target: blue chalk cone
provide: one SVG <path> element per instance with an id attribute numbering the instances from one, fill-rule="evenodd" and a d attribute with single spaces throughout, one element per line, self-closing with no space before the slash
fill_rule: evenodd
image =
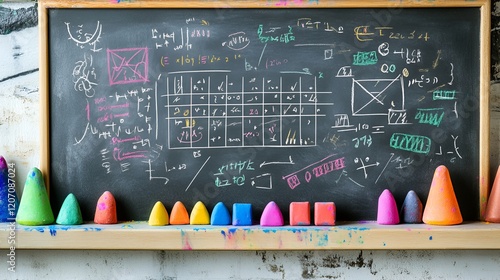
<path id="1" fill-rule="evenodd" d="M 231 222 L 231 217 L 229 211 L 223 202 L 218 202 L 215 206 L 212 212 L 211 217 L 211 225 L 230 225 L 232 221 Z"/>
<path id="2" fill-rule="evenodd" d="M 10 222 L 15 220 L 19 206 L 19 202 L 15 188 L 15 179 L 11 178 L 9 183 L 9 177 L 8 166 L 6 161 L 3 156 L 0 156 L 0 222 Z"/>

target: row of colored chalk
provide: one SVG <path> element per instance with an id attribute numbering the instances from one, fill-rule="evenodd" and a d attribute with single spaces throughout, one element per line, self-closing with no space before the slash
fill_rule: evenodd
<path id="1" fill-rule="evenodd" d="M 41 171 L 36 168 L 32 168 L 28 174 L 24 187 L 21 201 L 19 202 L 13 181 L 9 176 L 9 167 L 4 157 L 0 155 L 0 222 L 13 222 L 14 220 L 21 225 L 42 225 L 51 224 L 55 221 L 43 178 Z M 59 224 L 75 225 L 83 223 L 79 205 L 74 194 L 69 194 L 63 204 L 56 221 Z"/>
<path id="2" fill-rule="evenodd" d="M 32 168 L 25 183 L 22 199 L 19 203 L 14 188 L 8 182 L 8 166 L 4 158 L 0 155 L 0 222 L 10 222 L 15 218 L 20 225 L 43 225 L 55 223 L 66 225 L 74 225 L 83 223 L 81 212 L 77 199 L 72 193 L 68 195 L 62 205 L 56 220 L 53 215 L 42 174 L 37 168 Z M 384 225 L 398 224 L 400 220 L 400 212 L 404 223 L 422 223 L 440 225 L 452 225 L 459 224 L 463 221 L 448 169 L 444 166 L 438 166 L 435 171 L 425 209 L 415 192 L 410 191 L 406 197 L 399 213 L 396 202 L 391 192 L 387 189 L 380 195 L 377 216 L 377 223 Z M 221 202 L 214 206 L 211 217 L 202 201 L 195 204 L 190 216 L 182 202 L 178 202 L 174 205 L 170 218 L 162 202 L 157 202 L 154 206 L 148 221 L 150 225 L 182 225 L 186 224 L 199 225 L 231 225 L 240 226 L 252 224 L 252 205 L 247 203 L 234 203 L 232 219 L 226 206 Z M 117 223 L 116 204 L 114 196 L 106 190 L 97 202 L 94 222 L 100 224 L 110 224 Z M 492 188 L 491 195 L 487 205 L 485 219 L 489 222 L 500 223 L 500 166 Z M 335 225 L 336 211 L 334 202 L 316 202 L 314 206 L 314 225 Z M 290 226 L 311 225 L 310 216 L 310 202 L 291 202 L 290 207 Z M 260 226 L 284 226 L 284 219 L 278 206 L 275 202 L 271 202 L 265 207 L 260 220 Z"/>
<path id="3" fill-rule="evenodd" d="M 10 189 L 15 198 L 13 211 L 17 209 L 17 213 L 2 210 L 7 207 L 0 208 L 2 214 L 0 222 L 11 222 L 15 216 L 15 221 L 21 225 L 35 226 L 55 223 L 63 225 L 76 225 L 84 223 L 78 201 L 73 194 L 69 194 L 64 201 L 56 220 L 54 217 L 41 171 L 37 168 L 32 168 L 29 173 L 24 188 L 23 195 L 19 204 L 14 187 Z M 197 202 L 189 215 L 183 203 L 178 200 L 173 207 L 170 218 L 164 204 L 158 201 L 152 209 L 148 223 L 153 226 L 174 225 L 231 225 L 237 226 L 252 225 L 252 205 L 248 203 L 234 203 L 232 219 L 226 206 L 221 202 L 216 204 L 210 216 L 206 207 L 201 201 Z M 116 201 L 111 192 L 105 191 L 97 201 L 94 222 L 98 224 L 113 224 L 118 223 Z M 334 202 L 316 202 L 315 207 L 315 225 L 335 225 L 336 210 Z M 290 207 L 290 225 L 310 225 L 310 209 L 309 202 L 291 202 Z M 284 220 L 278 205 L 274 202 L 270 202 L 265 208 L 260 220 L 261 226 L 284 226 Z M 9 192 L 7 181 L 7 164 L 4 158 L 0 156 L 1 194 L 0 206 L 6 205 L 8 201 L 8 195 L 3 195 Z M 8 218 L 6 213 L 10 214 Z"/>
<path id="4" fill-rule="evenodd" d="M 210 216 L 205 205 L 200 200 L 195 204 L 190 215 L 188 213 L 183 203 L 179 201 L 175 203 L 170 216 L 162 203 L 159 200 L 154 206 L 149 217 L 148 224 L 152 226 L 179 225 L 223 225 L 248 226 L 253 224 L 252 211 L 252 204 L 248 203 L 234 203 L 232 218 L 226 206 L 221 202 L 217 203 Z M 330 226 L 335 225 L 336 215 L 336 210 L 334 202 L 315 202 L 315 210 L 314 223 L 318 226 Z M 309 202 L 292 202 L 290 205 L 290 225 L 295 226 L 303 226 L 311 224 L 310 217 L 310 206 Z M 284 219 L 282 213 L 275 201 L 270 201 L 264 209 L 260 219 L 260 226 L 284 226 Z M 94 222 L 99 223 L 96 219 Z"/>
<path id="5" fill-rule="evenodd" d="M 174 205 L 170 215 L 161 201 L 157 201 L 153 207 L 149 217 L 148 224 L 152 226 L 179 225 L 224 225 L 247 226 L 253 224 L 252 212 L 252 204 L 248 203 L 234 203 L 232 218 L 227 207 L 222 202 L 218 202 L 214 207 L 210 215 L 205 205 L 200 200 L 195 204 L 190 214 L 182 202 L 178 200 Z M 108 190 L 102 194 L 97 203 L 94 222 L 98 224 L 114 224 L 118 222 L 116 204 L 114 197 Z M 335 225 L 336 215 L 336 208 L 334 202 L 315 202 L 315 225 Z M 290 205 L 290 225 L 310 225 L 310 206 L 309 202 L 292 202 Z M 260 221 L 260 226 L 284 226 L 284 219 L 281 211 L 275 201 L 270 201 L 263 211 Z"/>
<path id="6" fill-rule="evenodd" d="M 444 166 L 439 166 L 435 170 L 428 197 L 425 209 L 417 195 L 414 191 L 410 191 L 407 195 L 403 203 L 401 210 L 401 215 L 404 223 L 423 223 L 434 225 L 454 225 L 462 223 L 463 220 L 448 169 Z M 382 192 L 379 198 L 378 202 L 377 223 L 383 225 L 392 225 L 400 223 L 399 213 L 395 199 L 390 191 L 387 189 Z"/>
<path id="7" fill-rule="evenodd" d="M 252 212 L 252 204 L 248 203 L 234 203 L 232 218 L 227 207 L 221 202 L 217 203 L 210 215 L 205 205 L 200 200 L 195 204 L 190 215 L 182 202 L 178 201 L 174 204 L 170 216 L 163 203 L 159 201 L 154 205 L 149 217 L 148 224 L 152 226 L 179 225 L 223 225 L 248 226 L 253 224 Z M 117 223 L 116 208 L 116 204 L 112 195 L 110 192 L 105 192 L 101 197 L 98 202 L 94 219 L 94 222 L 98 224 L 112 224 Z M 336 208 L 334 202 L 315 202 L 315 225 L 327 226 L 335 225 L 336 215 Z M 309 202 L 292 202 L 290 205 L 290 225 L 294 226 L 311 224 L 310 217 L 310 206 Z M 282 213 L 275 201 L 270 201 L 263 211 L 260 221 L 260 226 L 284 226 L 284 219 Z"/>

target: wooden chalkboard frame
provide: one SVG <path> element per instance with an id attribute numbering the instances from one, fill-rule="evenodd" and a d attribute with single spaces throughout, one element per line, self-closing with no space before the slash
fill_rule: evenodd
<path id="1" fill-rule="evenodd" d="M 450 227 L 432 227 L 425 225 L 378 226 L 374 223 L 354 223 L 332 227 L 284 227 L 276 229 L 268 229 L 254 226 L 250 227 L 198 227 L 194 226 L 154 228 L 140 222 L 106 226 L 89 224 L 72 227 L 49 226 L 36 228 L 30 227 L 20 227 L 19 237 L 24 236 L 19 248 L 109 249 L 160 249 L 239 250 L 274 249 L 288 250 L 301 249 L 429 249 L 490 248 L 498 242 L 487 242 L 500 237 L 500 227 L 479 222 Z M 50 111 L 49 94 L 49 34 L 48 13 L 51 8 L 108 8 L 112 9 L 155 8 L 254 8 L 270 9 L 301 8 L 440 8 L 473 7 L 480 8 L 480 70 L 479 85 L 480 89 L 479 132 L 479 189 L 480 221 L 484 213 L 489 191 L 489 88 L 490 66 L 490 1 L 448 0 L 418 1 L 364 0 L 360 1 L 340 0 L 334 1 L 308 0 L 280 0 L 226 1 L 219 0 L 203 1 L 117 0 L 73 1 L 39 0 L 40 53 L 41 133 L 41 160 L 40 169 L 46 176 L 47 187 L 50 188 L 50 144 Z M 0 235 L 8 234 L 8 228 L 0 227 Z M 308 242 L 297 242 L 301 235 L 307 236 Z M 419 234 L 431 230 L 432 234 Z M 357 239 L 353 240 L 353 233 Z M 7 236 L 1 240 L 7 240 Z"/>

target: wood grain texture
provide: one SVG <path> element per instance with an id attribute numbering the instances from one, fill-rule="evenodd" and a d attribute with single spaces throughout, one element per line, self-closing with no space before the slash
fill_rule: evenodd
<path id="1" fill-rule="evenodd" d="M 500 224 L 492 224 L 476 222 L 453 226 L 432 226 L 424 224 L 405 224 L 386 226 L 379 225 L 374 222 L 356 223 L 344 223 L 331 227 L 286 226 L 278 227 L 245 226 L 241 227 L 203 226 L 168 226 L 160 227 L 150 226 L 145 222 L 129 222 L 121 224 L 107 225 L 85 224 L 77 226 L 63 226 L 57 225 L 32 227 L 16 226 L 16 249 L 109 249 L 154 250 L 356 250 L 379 249 L 500 249 Z M 0 249 L 8 248 L 7 240 L 10 233 L 7 223 L 0 225 Z"/>
<path id="2" fill-rule="evenodd" d="M 479 190 L 480 219 L 484 221 L 484 216 L 487 204 L 490 186 L 489 163 L 490 153 L 489 155 L 490 133 L 490 107 L 489 103 L 490 97 L 490 84 L 489 80 L 490 76 L 490 63 L 491 59 L 490 45 L 491 47 L 490 38 L 490 11 L 491 9 L 489 1 L 486 1 L 484 6 L 481 9 L 481 27 L 480 40 L 481 44 L 480 49 L 481 56 L 480 61 L 480 144 L 479 142 L 480 148 L 480 183 Z"/>
<path id="3" fill-rule="evenodd" d="M 49 60 L 48 39 L 49 35 L 48 24 L 48 10 L 42 7 L 44 5 L 39 5 L 38 13 L 39 15 L 39 22 L 38 26 L 39 30 L 39 47 L 40 51 L 39 60 L 40 69 L 39 74 L 40 88 L 39 86 L 40 96 L 40 141 L 41 139 L 40 148 L 40 169 L 44 177 L 48 195 L 50 196 L 49 177 L 45 174 L 49 174 L 50 158 L 50 153 L 49 149 L 50 145 L 50 134 L 49 103 Z"/>
<path id="4" fill-rule="evenodd" d="M 162 7 L 179 8 L 277 8 L 290 7 L 313 8 L 326 8 L 330 7 L 343 8 L 400 8 L 404 7 L 408 8 L 413 7 L 480 7 L 488 4 L 490 2 L 483 0 L 474 1 L 460 0 L 434 0 L 421 1 L 417 0 L 409 1 L 400 0 L 396 1 L 386 0 L 367 0 L 361 1 L 339 0 L 334 1 L 316 0 L 247 0 L 237 1 L 219 0 L 203 1 L 197 0 L 193 1 L 171 0 L 167 1 L 151 0 L 106 0 L 84 1 L 69 1 L 47 0 L 40 0 L 39 4 L 45 8 L 158 8 Z"/>

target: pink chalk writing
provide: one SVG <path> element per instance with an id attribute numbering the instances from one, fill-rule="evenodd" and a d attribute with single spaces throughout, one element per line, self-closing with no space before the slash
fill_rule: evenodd
<path id="1" fill-rule="evenodd" d="M 301 184 L 298 174 L 304 171 L 304 178 L 306 182 L 310 182 L 314 174 L 314 178 L 318 178 L 327 174 L 333 171 L 338 170 L 345 168 L 345 159 L 344 157 L 324 162 L 328 159 L 336 155 L 331 155 L 321 160 L 316 162 L 315 162 L 303 168 L 288 175 L 282 177 L 287 183 L 290 188 L 294 189 Z"/>
<path id="2" fill-rule="evenodd" d="M 135 136 L 135 137 L 120 139 L 122 138 L 113 137 L 112 140 L 111 139 L 113 145 L 115 145 L 119 143 L 121 143 L 137 141 L 141 140 L 141 137 L 139 136 Z"/>
<path id="3" fill-rule="evenodd" d="M 115 109 L 120 108 L 129 108 L 130 104 L 127 101 L 127 103 L 116 105 L 100 106 L 99 105 L 98 110 L 99 112 L 103 111 L 106 111 Z"/>
<path id="4" fill-rule="evenodd" d="M 117 161 L 121 161 L 126 159 L 137 158 L 146 158 L 147 151 L 141 151 L 125 152 L 127 153 L 122 152 L 122 149 L 116 148 L 114 148 L 113 153 L 113 158 Z"/>

